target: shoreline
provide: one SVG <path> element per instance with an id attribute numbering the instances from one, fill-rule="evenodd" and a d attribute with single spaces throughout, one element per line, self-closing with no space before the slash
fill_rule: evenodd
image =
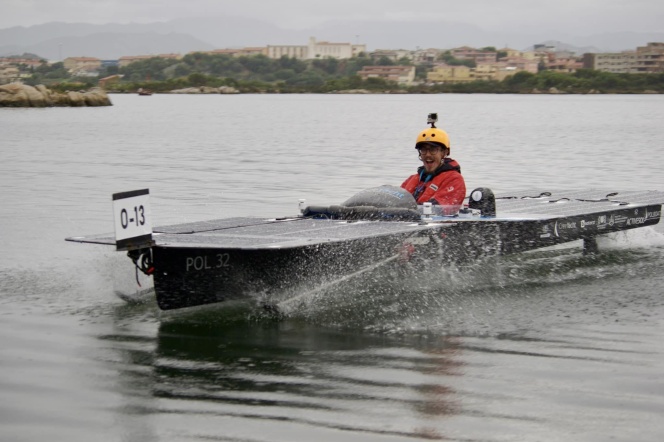
<path id="1" fill-rule="evenodd" d="M 341 95 L 431 95 L 448 94 L 471 95 L 477 94 L 500 95 L 660 95 L 664 93 L 653 90 L 646 90 L 639 91 L 608 91 L 592 90 L 584 92 L 564 91 L 542 91 L 538 90 L 518 92 L 503 92 L 469 91 L 462 92 L 454 91 L 433 91 L 429 92 L 423 91 L 385 91 L 351 90 L 322 92 L 310 91 L 238 91 L 231 94 L 220 92 L 175 92 L 171 91 L 163 92 L 152 92 L 152 95 L 257 95 L 290 95 L 294 94 Z M 108 90 L 107 94 L 129 95 L 136 94 L 136 92 L 122 91 L 116 91 Z"/>

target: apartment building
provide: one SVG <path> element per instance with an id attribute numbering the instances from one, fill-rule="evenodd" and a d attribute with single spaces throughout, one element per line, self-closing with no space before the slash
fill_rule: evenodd
<path id="1" fill-rule="evenodd" d="M 547 70 L 560 72 L 567 73 L 574 73 L 579 69 L 583 68 L 583 62 L 578 60 L 575 58 L 566 58 L 556 57 L 555 59 L 546 63 L 545 64 Z"/>
<path id="2" fill-rule="evenodd" d="M 418 48 L 412 54 L 412 61 L 417 64 L 430 64 L 435 62 L 444 51 L 438 49 L 430 48 L 426 49 L 422 49 Z"/>
<path id="3" fill-rule="evenodd" d="M 455 58 L 461 60 L 474 60 L 476 64 L 496 62 L 497 60 L 497 52 L 491 51 L 484 51 L 473 48 L 466 46 L 455 48 L 450 50 L 451 55 Z"/>
<path id="4" fill-rule="evenodd" d="M 308 47 L 300 45 L 281 45 L 277 46 L 273 45 L 268 45 L 266 49 L 267 51 L 267 57 L 273 59 L 278 59 L 284 56 L 291 58 L 295 58 L 301 60 L 308 59 Z"/>
<path id="5" fill-rule="evenodd" d="M 505 57 L 500 60 L 501 67 L 506 70 L 510 70 L 514 72 L 523 71 L 535 74 L 538 72 L 538 66 L 539 62 L 535 59 L 531 59 L 521 56 L 515 56 L 513 57 Z"/>
<path id="6" fill-rule="evenodd" d="M 507 47 L 499 49 L 498 48 L 498 52 L 504 53 L 505 57 L 514 58 L 524 58 L 524 52 Z"/>
<path id="7" fill-rule="evenodd" d="M 284 56 L 304 60 L 309 59 L 328 58 L 345 59 L 357 56 L 362 52 L 366 52 L 366 44 L 338 43 L 332 43 L 323 41 L 319 42 L 311 36 L 307 45 L 268 45 L 266 49 L 268 58 L 278 59 Z"/>
<path id="8" fill-rule="evenodd" d="M 461 83 L 474 81 L 475 79 L 472 75 L 472 69 L 466 66 L 453 66 L 442 63 L 434 66 L 434 67 L 431 71 L 427 73 L 427 81 L 430 83 Z"/>
<path id="9" fill-rule="evenodd" d="M 263 55 L 267 55 L 267 47 L 244 47 L 246 48 L 232 49 L 218 49 L 207 52 L 208 54 L 215 55 L 227 55 L 235 57 L 248 56 Z"/>
<path id="10" fill-rule="evenodd" d="M 584 54 L 583 59 L 583 67 L 587 69 L 592 69 L 604 72 L 617 73 L 635 73 L 636 55 L 636 51 L 623 51 L 625 52 L 613 53 L 592 53 Z"/>
<path id="11" fill-rule="evenodd" d="M 627 51 L 616 53 L 587 53 L 583 55 L 583 67 L 587 69 L 592 69 L 605 72 L 616 73 L 660 73 L 664 72 L 664 43 L 658 42 L 652 42 L 644 46 L 638 47 L 633 51 Z"/>
<path id="12" fill-rule="evenodd" d="M 414 66 L 366 66 L 357 73 L 364 80 L 371 78 L 382 78 L 388 81 L 395 82 L 399 84 L 408 86 L 413 84 L 415 79 L 415 72 L 416 70 Z"/>
<path id="13" fill-rule="evenodd" d="M 433 69 L 427 75 L 427 81 L 431 83 L 460 83 L 480 80 L 489 81 L 501 81 L 507 77 L 521 71 L 533 73 L 537 73 L 538 65 L 537 61 L 519 57 L 505 57 L 498 61 L 483 63 L 478 63 L 474 69 L 466 66 L 453 66 L 442 63 L 435 65 Z"/>
<path id="14" fill-rule="evenodd" d="M 643 47 L 637 47 L 634 68 L 636 73 L 660 73 L 664 72 L 664 43 L 660 42 L 652 42 Z"/>
<path id="15" fill-rule="evenodd" d="M 473 68 L 470 69 L 470 76 L 471 80 L 497 81 L 501 81 L 508 77 L 518 72 L 527 71 L 522 67 L 517 67 L 514 63 L 500 62 L 494 63 L 480 64 Z"/>
<path id="16" fill-rule="evenodd" d="M 496 80 L 502 80 L 502 78 L 497 78 L 500 76 L 502 65 L 496 62 L 497 63 L 485 63 L 477 64 L 475 68 L 470 68 L 470 78 L 473 80 L 483 80 L 487 81 Z"/>

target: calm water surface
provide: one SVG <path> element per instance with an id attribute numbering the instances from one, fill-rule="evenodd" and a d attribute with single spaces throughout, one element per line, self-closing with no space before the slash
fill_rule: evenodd
<path id="1" fill-rule="evenodd" d="M 133 293 L 138 289 L 128 259 L 107 247 L 66 243 L 64 237 L 112 231 L 111 193 L 149 187 L 155 225 L 242 215 L 295 215 L 299 197 L 313 204 L 336 204 L 365 188 L 402 182 L 418 165 L 413 143 L 429 112 L 437 112 L 452 141 L 452 156 L 460 162 L 469 188 L 487 186 L 500 191 L 520 188 L 664 189 L 664 96 L 329 95 L 150 96 L 112 95 L 113 107 L 78 109 L 0 109 L 0 245 L 0 441 L 199 441 L 220 440 L 259 441 L 330 440 L 387 441 L 429 439 L 469 441 L 658 441 L 664 439 L 664 228 L 643 229 L 603 239 L 601 255 L 585 258 L 577 247 L 528 254 L 400 279 L 380 273 L 313 289 L 309 301 L 278 321 L 253 310 L 213 307 L 163 314 L 149 298 L 142 304 L 126 304 L 114 292 Z"/>

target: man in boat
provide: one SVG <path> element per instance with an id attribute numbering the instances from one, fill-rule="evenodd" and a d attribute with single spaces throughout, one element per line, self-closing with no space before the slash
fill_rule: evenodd
<path id="1" fill-rule="evenodd" d="M 418 134 L 415 147 L 423 164 L 417 169 L 417 173 L 407 178 L 401 186 L 414 196 L 418 204 L 422 204 L 426 202 L 442 206 L 444 214 L 449 215 L 457 213 L 463 202 L 466 192 L 465 182 L 460 170 L 460 166 L 456 160 L 449 158 L 450 150 L 449 136 L 446 132 L 434 126 L 437 119 L 437 114 L 429 114 L 428 123 L 432 125 Z"/>

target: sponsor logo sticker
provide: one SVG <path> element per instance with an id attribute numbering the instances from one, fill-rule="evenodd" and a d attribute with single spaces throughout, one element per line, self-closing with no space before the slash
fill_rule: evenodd
<path id="1" fill-rule="evenodd" d="M 649 212 L 648 212 L 646 208 L 646 219 L 651 219 L 660 218 L 661 216 L 661 210 L 660 210 Z"/>
<path id="2" fill-rule="evenodd" d="M 554 232 L 556 236 L 560 236 L 563 232 L 563 231 L 567 230 L 578 229 L 576 221 L 570 221 L 560 222 L 556 221 Z"/>
<path id="3" fill-rule="evenodd" d="M 597 225 L 598 229 L 601 229 L 606 228 L 607 224 L 608 224 L 607 217 L 606 215 L 599 215 L 597 219 Z"/>
<path id="4" fill-rule="evenodd" d="M 649 220 L 655 219 L 659 219 L 661 215 L 661 210 L 654 211 L 648 212 L 647 207 L 644 211 L 643 216 L 637 216 L 640 215 L 638 209 L 635 209 L 635 217 L 629 218 L 627 219 L 626 224 L 628 226 L 636 226 L 644 224 Z"/>
<path id="5" fill-rule="evenodd" d="M 596 225 L 596 220 L 581 220 L 580 223 L 580 227 L 583 229 Z"/>

